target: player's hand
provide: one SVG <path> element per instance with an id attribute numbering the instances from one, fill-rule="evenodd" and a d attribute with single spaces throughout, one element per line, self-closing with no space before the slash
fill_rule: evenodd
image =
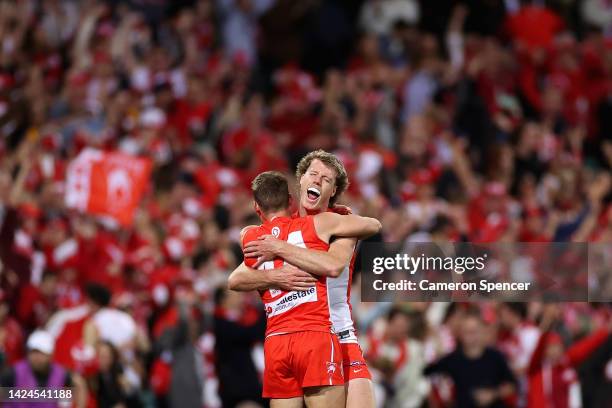
<path id="1" fill-rule="evenodd" d="M 285 265 L 279 268 L 268 271 L 272 275 L 272 279 L 278 288 L 287 291 L 303 291 L 315 286 L 317 279 L 310 274 L 290 265 Z"/>
<path id="2" fill-rule="evenodd" d="M 278 254 L 283 245 L 284 241 L 278 239 L 271 235 L 264 235 L 253 241 L 248 242 L 244 247 L 243 252 L 245 257 L 254 258 L 258 258 L 257 262 L 254 266 L 254 268 L 258 268 L 263 262 L 273 260 Z"/>
<path id="3" fill-rule="evenodd" d="M 336 204 L 330 209 L 334 212 L 341 215 L 349 215 L 353 213 L 352 209 L 350 207 L 340 204 Z"/>

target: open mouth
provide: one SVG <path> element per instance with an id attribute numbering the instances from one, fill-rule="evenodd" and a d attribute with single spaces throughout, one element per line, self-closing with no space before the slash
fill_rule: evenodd
<path id="1" fill-rule="evenodd" d="M 319 198 L 321 194 L 320 190 L 314 187 L 309 187 L 307 190 L 307 196 L 310 201 L 315 201 Z"/>

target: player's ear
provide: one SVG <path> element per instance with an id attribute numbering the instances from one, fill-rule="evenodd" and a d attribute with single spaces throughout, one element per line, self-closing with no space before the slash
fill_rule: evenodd
<path id="1" fill-rule="evenodd" d="M 254 210 L 259 217 L 262 218 L 263 218 L 263 214 L 257 202 L 253 201 L 253 206 Z"/>

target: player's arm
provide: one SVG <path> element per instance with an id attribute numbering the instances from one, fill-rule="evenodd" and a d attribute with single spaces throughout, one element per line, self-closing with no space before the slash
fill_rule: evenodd
<path id="1" fill-rule="evenodd" d="M 228 279 L 228 287 L 230 290 L 241 291 L 264 290 L 271 288 L 274 284 L 270 278 L 268 271 L 249 268 L 243 262 L 233 270 Z"/>
<path id="2" fill-rule="evenodd" d="M 342 215 L 332 212 L 324 212 L 313 217 L 314 226 L 318 236 L 325 241 L 330 241 L 331 237 L 352 237 L 360 239 L 366 238 L 379 232 L 382 228 L 381 222 L 374 218 L 358 216 L 354 214 Z"/>
<path id="3" fill-rule="evenodd" d="M 263 270 L 254 269 L 249 267 L 243 262 L 236 268 L 232 272 L 228 278 L 228 289 L 236 291 L 244 291 L 246 292 L 254 290 L 267 290 L 274 284 L 270 278 L 270 274 Z M 244 252 L 244 240 L 249 230 L 256 226 L 250 225 L 243 228 L 240 233 L 240 245 L 243 250 L 244 257 L 246 262 L 248 256 Z"/>
<path id="4" fill-rule="evenodd" d="M 356 242 L 356 238 L 340 238 L 335 240 L 331 243 L 328 251 L 324 251 L 302 248 L 278 239 L 270 235 L 267 235 L 258 240 L 250 242 L 245 246 L 244 250 L 245 256 L 260 257 L 259 265 L 262 261 L 278 257 L 282 258 L 287 262 L 304 271 L 320 276 L 336 277 L 340 275 L 346 266 L 350 261 Z"/>
<path id="5" fill-rule="evenodd" d="M 285 265 L 279 268 L 263 270 L 251 268 L 242 263 L 230 274 L 228 281 L 228 288 L 232 290 L 239 291 L 266 290 L 272 288 L 278 288 L 286 291 L 301 290 L 306 290 L 315 285 L 317 279 L 310 274 L 294 267 L 290 265 Z"/>
<path id="6" fill-rule="evenodd" d="M 301 248 L 270 236 L 260 237 L 260 239 L 248 243 L 244 249 L 245 256 L 258 257 L 262 260 L 272 259 L 276 256 L 281 258 L 301 269 L 316 275 L 334 277 L 339 276 L 350 261 L 357 238 L 370 236 L 380 231 L 381 225 L 379 221 L 373 218 L 356 216 L 351 214 L 346 215 L 328 212 L 315 215 L 313 221 L 318 237 L 328 242 L 333 236 L 342 237 L 332 242 L 328 251 L 320 251 Z"/>

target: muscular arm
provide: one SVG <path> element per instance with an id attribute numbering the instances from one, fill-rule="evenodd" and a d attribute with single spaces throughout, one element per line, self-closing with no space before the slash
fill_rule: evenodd
<path id="1" fill-rule="evenodd" d="M 264 260 L 268 260 L 279 257 L 301 269 L 316 275 L 334 277 L 339 276 L 350 261 L 356 242 L 356 238 L 372 235 L 380 231 L 381 225 L 379 221 L 373 218 L 363 217 L 352 215 L 342 215 L 328 212 L 316 215 L 313 220 L 317 234 L 321 239 L 327 241 L 334 237 L 340 237 L 331 243 L 328 251 L 320 251 L 301 248 L 270 236 L 261 237 L 256 241 L 249 242 L 244 249 L 245 256 L 260 258 L 258 265 Z"/>
<path id="2" fill-rule="evenodd" d="M 323 276 L 336 277 L 340 275 L 351 259 L 356 242 L 356 238 L 338 238 L 331 243 L 328 251 L 311 250 L 295 246 L 282 241 L 278 251 L 277 256 L 281 257 L 291 264 L 305 271 L 316 275 Z"/>
<path id="3" fill-rule="evenodd" d="M 379 232 L 382 228 L 381 224 L 376 218 L 364 217 L 352 214 L 346 215 L 342 215 L 331 212 L 317 214 L 313 219 L 315 228 L 319 237 L 324 240 L 329 241 L 331 237 L 343 237 L 366 238 Z"/>
<path id="4" fill-rule="evenodd" d="M 288 291 L 299 290 L 305 290 L 315 285 L 317 279 L 308 273 L 289 265 L 279 268 L 264 270 L 255 269 L 247 267 L 243 262 L 230 274 L 228 281 L 228 288 L 232 290 L 239 291 L 266 290 L 270 288 L 277 288 Z"/>
<path id="5" fill-rule="evenodd" d="M 241 291 L 266 290 L 272 287 L 273 283 L 271 280 L 269 271 L 250 268 L 243 262 L 231 273 L 228 279 L 228 287 L 230 290 Z M 249 229 L 256 227 L 251 225 L 243 228 L 240 233 L 240 245 L 244 252 L 244 245 L 243 241 L 245 236 Z M 247 256 L 245 253 L 245 259 Z"/>
<path id="6" fill-rule="evenodd" d="M 242 262 L 230 275 L 228 279 L 228 287 L 230 290 L 241 291 L 264 290 L 271 288 L 273 285 L 268 272 L 271 270 L 261 270 L 249 268 Z"/>
<path id="7" fill-rule="evenodd" d="M 338 277 L 350 261 L 356 241 L 356 238 L 338 238 L 331 243 L 328 251 L 323 251 L 304 248 L 293 245 L 285 241 L 277 239 L 272 236 L 265 236 L 256 241 L 249 242 L 245 247 L 244 252 L 245 256 L 250 257 L 256 257 L 260 259 L 255 265 L 256 267 L 264 261 L 278 257 L 282 258 L 287 262 L 304 271 L 320 276 Z"/>

